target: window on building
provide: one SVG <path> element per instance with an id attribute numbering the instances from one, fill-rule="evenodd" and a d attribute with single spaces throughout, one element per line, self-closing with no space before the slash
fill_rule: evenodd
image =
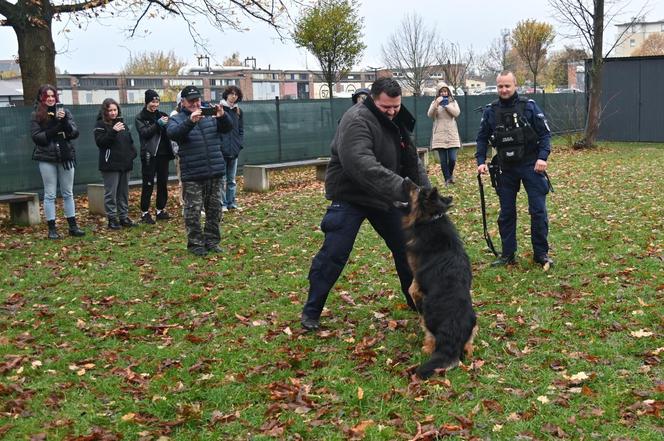
<path id="1" fill-rule="evenodd" d="M 88 104 L 93 104 L 93 98 L 92 93 L 88 92 L 89 93 L 85 93 L 85 103 Z"/>
<path id="2" fill-rule="evenodd" d="M 67 78 L 57 78 L 56 83 L 56 87 L 59 89 L 66 88 L 70 88 L 71 86 L 70 80 L 67 76 Z"/>
<path id="3" fill-rule="evenodd" d="M 80 78 L 79 83 L 79 87 L 85 89 L 117 89 L 117 82 L 116 78 Z"/>
<path id="4" fill-rule="evenodd" d="M 635 47 L 636 45 L 636 40 L 634 39 L 630 39 L 630 47 Z"/>

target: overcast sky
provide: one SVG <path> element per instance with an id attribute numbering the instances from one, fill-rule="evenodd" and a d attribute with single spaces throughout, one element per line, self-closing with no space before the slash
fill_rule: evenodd
<path id="1" fill-rule="evenodd" d="M 429 27 L 435 26 L 438 34 L 446 40 L 458 43 L 464 48 L 472 47 L 476 53 L 483 53 L 495 38 L 499 37 L 501 29 L 512 29 L 521 20 L 534 19 L 551 23 L 560 34 L 565 31 L 555 19 L 547 0 L 478 1 L 470 2 L 435 0 L 362 0 L 360 14 L 364 19 L 364 41 L 367 46 L 362 59 L 355 68 L 382 67 L 381 47 L 395 31 L 406 13 L 415 12 L 420 14 Z M 69 40 L 62 35 L 63 24 L 55 23 L 54 35 L 57 51 L 56 65 L 62 72 L 77 73 L 108 73 L 120 71 L 131 54 L 136 55 L 142 52 L 157 50 L 174 50 L 177 56 L 191 64 L 196 64 L 196 50 L 183 24 L 175 19 L 146 21 L 150 32 L 146 37 L 129 40 L 120 28 L 129 26 L 127 22 L 120 24 L 115 20 L 106 20 L 104 24 L 93 22 L 84 30 L 70 27 L 68 33 Z M 292 42 L 280 41 L 275 31 L 263 24 L 245 19 L 244 23 L 251 31 L 240 33 L 230 30 L 224 34 L 212 28 L 202 28 L 202 32 L 209 40 L 208 50 L 212 53 L 212 64 L 221 64 L 224 58 L 238 50 L 241 60 L 247 57 L 256 57 L 257 67 L 279 69 L 318 69 L 316 59 L 303 49 L 297 49 Z M 664 20 L 664 0 L 632 0 L 620 18 L 622 23 L 638 12 L 643 5 L 648 3 L 646 19 L 650 21 Z M 0 59 L 9 59 L 17 55 L 16 36 L 11 28 L 0 27 Z M 554 46 L 572 45 L 579 46 L 579 43 L 558 37 Z M 615 40 L 615 27 L 611 26 L 606 32 L 605 40 Z M 297 16 L 299 11 L 291 11 L 292 15 Z"/>

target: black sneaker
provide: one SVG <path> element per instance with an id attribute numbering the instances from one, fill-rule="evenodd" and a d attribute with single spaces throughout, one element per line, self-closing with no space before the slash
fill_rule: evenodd
<path id="1" fill-rule="evenodd" d="M 218 245 L 216 245 L 206 248 L 208 253 L 212 253 L 219 254 L 224 252 L 223 248 Z"/>
<path id="2" fill-rule="evenodd" d="M 157 212 L 156 217 L 157 220 L 167 220 L 171 218 L 169 214 L 164 210 L 160 210 L 162 211 Z"/>
<path id="3" fill-rule="evenodd" d="M 122 227 L 129 228 L 136 226 L 136 224 L 129 218 L 122 218 L 124 219 L 120 219 L 120 224 Z"/>
<path id="4" fill-rule="evenodd" d="M 554 266 L 554 261 L 546 254 L 534 258 L 535 263 L 541 266 L 546 269 L 548 269 Z"/>
<path id="5" fill-rule="evenodd" d="M 499 257 L 498 259 L 491 263 L 491 267 L 501 267 L 511 265 L 513 265 L 517 262 L 513 253 L 512 255 Z"/>
<path id="6" fill-rule="evenodd" d="M 310 317 L 305 314 L 302 314 L 301 319 L 301 324 L 304 329 L 308 331 L 315 331 L 319 329 L 320 328 L 320 324 L 319 319 L 315 319 Z"/>
<path id="7" fill-rule="evenodd" d="M 122 228 L 120 224 L 118 223 L 117 219 L 113 218 L 109 218 L 108 221 L 108 228 L 112 230 L 118 230 Z"/>
<path id="8" fill-rule="evenodd" d="M 190 252 L 195 255 L 201 257 L 206 256 L 208 252 L 204 247 L 192 247 L 194 248 L 190 248 L 189 251 Z"/>
<path id="9" fill-rule="evenodd" d="M 148 224 L 155 224 L 155 222 L 149 212 L 147 212 L 141 216 L 141 223 Z"/>

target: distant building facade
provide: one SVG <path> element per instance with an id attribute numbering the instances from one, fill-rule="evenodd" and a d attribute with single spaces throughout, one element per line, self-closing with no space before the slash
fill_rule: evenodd
<path id="1" fill-rule="evenodd" d="M 632 56 L 633 52 L 651 35 L 657 33 L 664 33 L 664 20 L 650 22 L 640 21 L 621 24 L 616 25 L 617 31 L 617 35 L 622 35 L 621 41 L 616 46 L 612 55 L 614 57 L 627 57 Z"/>

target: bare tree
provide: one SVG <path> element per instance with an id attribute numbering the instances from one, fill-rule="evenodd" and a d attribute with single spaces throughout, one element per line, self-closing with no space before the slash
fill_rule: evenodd
<path id="1" fill-rule="evenodd" d="M 461 48 L 458 43 L 448 42 L 442 41 L 438 47 L 437 58 L 438 63 L 442 68 L 445 75 L 446 82 L 452 87 L 454 91 L 459 87 L 465 88 L 467 74 L 474 61 L 474 53 L 471 47 L 464 52 Z"/>
<path id="2" fill-rule="evenodd" d="M 284 2 L 300 3 L 296 0 L 171 0 L 163 2 L 158 0 L 0 0 L 0 26 L 10 26 L 15 31 L 18 43 L 18 59 L 21 70 L 24 96 L 31 98 L 42 83 L 55 84 L 55 62 L 56 50 L 52 34 L 52 26 L 53 20 L 66 22 L 70 26 L 82 28 L 90 21 L 110 17 L 132 17 L 134 21 L 132 27 L 127 31 L 132 38 L 150 18 L 162 18 L 166 16 L 175 16 L 183 20 L 195 44 L 205 51 L 205 39 L 197 32 L 197 21 L 206 20 L 222 32 L 230 29 L 243 30 L 240 19 L 242 15 L 267 23 L 276 29 L 280 29 L 280 17 L 288 14 Z"/>
<path id="3" fill-rule="evenodd" d="M 501 36 L 494 39 L 491 45 L 481 58 L 479 65 L 482 70 L 496 76 L 501 72 L 507 70 L 514 70 L 513 62 L 510 58 L 511 48 L 512 50 L 510 36 L 512 32 L 508 29 L 501 29 Z"/>
<path id="4" fill-rule="evenodd" d="M 588 109 L 584 137 L 575 144 L 575 148 L 587 148 L 595 145 L 601 121 L 602 72 L 604 60 L 616 46 L 622 42 L 625 32 L 630 28 L 629 24 L 604 53 L 604 32 L 613 20 L 622 13 L 630 2 L 607 1 L 608 8 L 605 12 L 605 0 L 549 0 L 549 4 L 556 10 L 555 15 L 558 21 L 568 26 L 573 31 L 568 37 L 580 39 L 591 54 L 592 58 L 589 75 L 589 83 L 586 88 L 589 94 L 588 103 Z M 634 23 L 644 10 L 645 5 L 638 14 L 634 15 L 630 23 Z"/>
<path id="5" fill-rule="evenodd" d="M 553 42 L 555 35 L 553 28 L 550 24 L 539 22 L 535 20 L 526 20 L 518 23 L 512 33 L 512 43 L 522 59 L 525 61 L 533 75 L 534 90 L 536 93 L 537 79 L 537 74 L 542 66 L 542 62 L 546 60 L 546 56 L 548 48 Z"/>
<path id="6" fill-rule="evenodd" d="M 142 53 L 136 56 L 131 55 L 122 72 L 127 75 L 176 75 L 180 69 L 186 65 L 186 61 L 179 59 L 172 50 L 167 53 L 162 51 L 151 51 Z"/>
<path id="7" fill-rule="evenodd" d="M 399 27 L 390 37 L 386 45 L 382 46 L 383 61 L 387 68 L 399 71 L 405 77 L 397 79 L 402 81 L 412 92 L 414 96 L 421 96 L 423 83 L 430 77 L 436 61 L 436 37 L 434 32 L 425 26 L 420 15 L 414 13 L 405 15 Z"/>

